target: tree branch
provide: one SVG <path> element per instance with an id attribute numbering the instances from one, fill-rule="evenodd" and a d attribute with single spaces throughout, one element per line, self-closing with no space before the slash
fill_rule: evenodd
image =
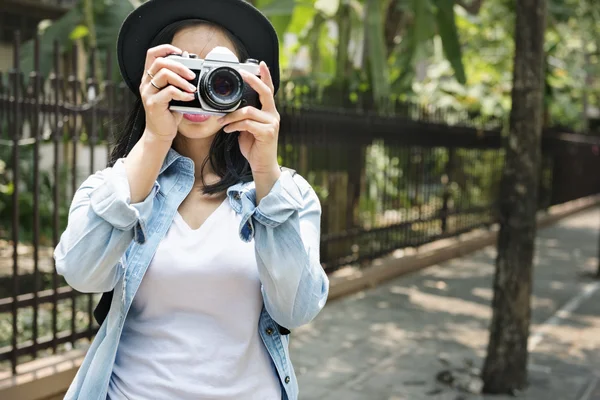
<path id="1" fill-rule="evenodd" d="M 468 5 L 467 3 L 466 5 L 465 0 L 455 0 L 455 3 L 460 6 L 464 8 L 467 12 L 474 15 L 478 14 L 483 2 L 483 0 L 471 0 Z"/>

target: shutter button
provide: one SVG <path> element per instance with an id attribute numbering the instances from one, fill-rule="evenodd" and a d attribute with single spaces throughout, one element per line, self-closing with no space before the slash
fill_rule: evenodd
<path id="1" fill-rule="evenodd" d="M 286 376 L 285 381 L 285 382 L 287 385 L 290 381 L 290 377 L 288 376 Z"/>

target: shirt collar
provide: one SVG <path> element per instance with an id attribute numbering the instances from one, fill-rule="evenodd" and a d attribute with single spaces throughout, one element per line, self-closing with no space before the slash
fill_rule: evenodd
<path id="1" fill-rule="evenodd" d="M 168 168 L 179 160 L 181 159 L 179 169 L 194 176 L 194 170 L 195 168 L 193 160 L 182 155 L 172 148 L 170 148 L 161 167 L 159 174 L 161 174 L 168 169 Z M 241 198 L 244 193 L 254 188 L 254 181 L 249 182 L 241 182 L 230 186 L 227 190 L 227 195 L 233 207 L 238 211 L 241 209 Z"/>
<path id="2" fill-rule="evenodd" d="M 194 162 L 190 158 L 183 156 L 176 151 L 172 148 L 170 148 L 164 160 L 160 170 L 159 174 L 161 174 L 172 165 L 176 161 L 180 159 L 187 160 L 187 161 L 183 167 L 184 170 L 193 174 L 194 170 Z"/>

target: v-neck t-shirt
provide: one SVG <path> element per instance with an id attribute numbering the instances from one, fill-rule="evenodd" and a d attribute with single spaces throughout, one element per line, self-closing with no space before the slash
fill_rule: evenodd
<path id="1" fill-rule="evenodd" d="M 206 399 L 223 400 L 256 399 L 282 399 L 281 387 L 271 360 L 258 332 L 258 322 L 263 304 L 253 242 L 247 243 L 239 239 L 238 232 L 241 217 L 231 207 L 226 199 L 198 229 L 191 229 L 178 212 L 164 239 L 160 243 L 136 294 L 124 325 L 109 385 L 108 396 L 109 400 L 134 399 Z"/>

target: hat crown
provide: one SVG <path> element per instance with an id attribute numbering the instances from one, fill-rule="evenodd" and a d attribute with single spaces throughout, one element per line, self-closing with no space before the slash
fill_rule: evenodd
<path id="1" fill-rule="evenodd" d="M 276 93 L 279 87 L 280 76 L 279 65 L 279 42 L 276 32 L 269 20 L 257 9 L 245 0 L 149 0 L 131 12 L 122 24 L 117 41 L 117 54 L 121 75 L 128 86 L 134 93 L 138 94 L 147 52 L 157 34 L 168 25 L 180 21 L 192 19 L 204 20 L 217 24 L 232 33 L 243 44 L 251 58 L 263 61 L 269 66 Z"/>

